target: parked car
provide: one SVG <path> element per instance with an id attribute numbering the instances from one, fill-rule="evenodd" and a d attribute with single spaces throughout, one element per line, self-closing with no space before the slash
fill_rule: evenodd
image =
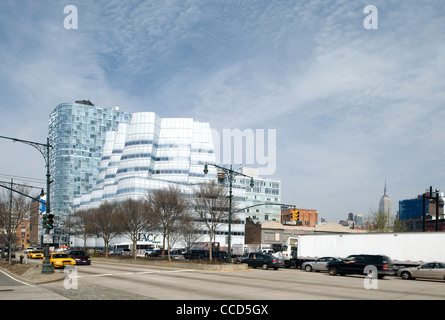
<path id="1" fill-rule="evenodd" d="M 283 260 L 273 256 L 269 254 L 267 254 L 260 252 L 251 252 L 241 259 L 240 263 L 246 263 L 250 267 L 256 268 L 257 267 L 262 267 L 265 271 L 269 268 L 274 268 L 276 271 L 279 267 L 280 268 L 284 267 L 284 262 Z"/>
<path id="2" fill-rule="evenodd" d="M 207 251 L 209 250 L 199 249 L 188 250 L 184 255 L 185 259 L 198 259 L 201 255 L 205 254 L 206 250 Z"/>
<path id="3" fill-rule="evenodd" d="M 113 255 L 131 255 L 132 253 L 130 249 L 123 248 L 125 249 L 120 248 L 118 249 L 117 249 L 110 251 L 110 254 Z"/>
<path id="4" fill-rule="evenodd" d="M 254 257 L 256 255 L 261 254 L 265 254 L 264 252 L 258 251 L 259 252 L 254 252 L 244 253 L 243 256 L 239 257 L 236 258 L 236 263 L 243 263 L 243 260 L 249 259 Z"/>
<path id="5" fill-rule="evenodd" d="M 170 255 L 171 259 L 176 260 L 181 260 L 185 259 L 185 258 L 181 251 L 179 250 L 172 250 L 171 252 L 170 250 Z"/>
<path id="6" fill-rule="evenodd" d="M 328 271 L 328 263 L 332 261 L 340 261 L 340 259 L 333 257 L 321 257 L 314 261 L 308 261 L 303 263 L 301 268 L 307 271 L 308 272 L 315 271 L 319 272 L 320 271 Z"/>
<path id="7" fill-rule="evenodd" d="M 145 255 L 147 257 L 162 257 L 163 252 L 165 257 L 167 257 L 168 254 L 168 250 L 158 249 L 156 250 L 155 250 L 150 253 Z"/>
<path id="8" fill-rule="evenodd" d="M 432 262 L 428 263 L 425 263 L 419 266 L 415 267 L 402 268 L 397 271 L 397 275 L 403 279 L 407 280 L 419 278 L 434 279 L 445 280 L 445 263 L 439 262 Z"/>
<path id="9" fill-rule="evenodd" d="M 377 268 L 377 277 L 380 279 L 387 275 L 395 275 L 395 268 L 393 263 L 389 257 L 382 255 L 374 255 L 360 254 L 358 255 L 351 255 L 344 259 L 337 261 L 332 261 L 328 263 L 328 270 L 330 275 L 334 275 L 341 274 L 339 275 L 354 274 L 365 274 L 365 268 L 372 265 Z"/>
<path id="10" fill-rule="evenodd" d="M 69 250 L 71 251 L 67 251 L 67 254 L 76 261 L 76 265 L 89 265 L 91 264 L 91 260 L 89 256 L 84 251 L 80 250 Z"/>
<path id="11" fill-rule="evenodd" d="M 225 251 L 212 251 L 212 259 L 215 260 L 224 261 L 227 259 L 228 253 Z M 204 252 L 197 257 L 200 259 L 208 259 L 210 258 L 210 254 L 209 250 L 205 250 L 205 252 Z"/>
<path id="12" fill-rule="evenodd" d="M 10 259 L 8 258 L 9 254 L 9 248 L 5 248 L 2 252 L 2 258 Z M 16 257 L 15 253 L 15 249 L 12 249 L 11 253 L 11 257 L 14 258 Z"/>
<path id="13" fill-rule="evenodd" d="M 51 253 L 50 258 L 50 264 L 54 266 L 54 268 L 63 268 L 68 265 L 76 265 L 76 261 L 70 257 L 67 253 Z M 42 260 L 45 261 L 45 258 Z"/>
<path id="14" fill-rule="evenodd" d="M 32 250 L 27 253 L 27 258 L 34 259 L 42 259 L 44 258 L 44 254 L 41 251 L 37 250 Z"/>

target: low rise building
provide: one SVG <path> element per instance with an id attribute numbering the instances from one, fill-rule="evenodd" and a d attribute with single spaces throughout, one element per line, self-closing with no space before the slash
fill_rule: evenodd
<path id="1" fill-rule="evenodd" d="M 288 208 L 286 208 L 281 210 L 281 223 L 285 225 L 295 225 L 307 227 L 314 227 L 318 222 L 318 213 L 316 210 L 312 209 Z"/>
<path id="2" fill-rule="evenodd" d="M 245 238 L 245 244 L 269 244 L 273 246 L 280 246 L 284 244 L 289 237 L 296 237 L 303 234 L 332 234 L 355 233 L 365 233 L 368 231 L 353 229 L 341 225 L 337 223 L 332 223 L 318 224 L 312 227 L 308 227 L 278 223 L 278 222 L 267 221 L 260 223 L 256 223 L 251 219 L 246 219 Z"/>

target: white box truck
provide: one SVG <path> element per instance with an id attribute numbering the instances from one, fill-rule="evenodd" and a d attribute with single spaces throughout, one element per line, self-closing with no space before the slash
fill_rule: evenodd
<path id="1" fill-rule="evenodd" d="M 293 264 L 298 267 L 305 261 L 312 261 L 325 256 L 344 258 L 350 255 L 357 254 L 367 254 L 386 255 L 397 265 L 419 265 L 425 262 L 430 262 L 434 261 L 445 262 L 445 232 L 407 232 L 403 233 L 377 233 L 355 234 L 331 234 L 309 235 L 299 235 L 297 243 L 297 253 L 296 258 Z"/>

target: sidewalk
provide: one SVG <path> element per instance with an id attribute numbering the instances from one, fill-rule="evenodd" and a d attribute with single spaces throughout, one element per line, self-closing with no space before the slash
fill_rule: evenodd
<path id="1" fill-rule="evenodd" d="M 27 283 L 18 277 L 7 272 L 0 269 L 0 300 L 70 300 L 49 290 L 37 285 Z"/>

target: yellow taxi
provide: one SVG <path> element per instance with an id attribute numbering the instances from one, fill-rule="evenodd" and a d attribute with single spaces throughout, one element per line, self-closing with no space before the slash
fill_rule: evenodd
<path id="1" fill-rule="evenodd" d="M 27 253 L 27 258 L 34 259 L 43 259 L 44 257 L 43 253 L 41 251 L 37 250 L 32 250 Z"/>
<path id="2" fill-rule="evenodd" d="M 72 259 L 68 254 L 64 253 L 51 253 L 50 260 L 50 264 L 54 266 L 54 268 L 63 268 L 68 265 L 76 265 L 76 260 Z M 45 260 L 44 258 L 43 261 Z"/>

